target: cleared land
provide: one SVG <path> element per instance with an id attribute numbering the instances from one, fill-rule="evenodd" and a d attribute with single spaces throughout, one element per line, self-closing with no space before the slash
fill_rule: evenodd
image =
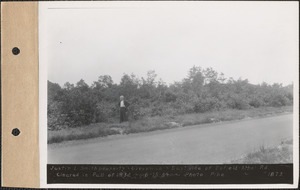
<path id="1" fill-rule="evenodd" d="M 55 163 L 72 164 L 221 164 L 230 162 L 237 159 L 246 154 L 257 151 L 262 146 L 266 148 L 275 146 L 280 144 L 283 140 L 292 138 L 293 130 L 293 114 L 284 114 L 278 116 L 256 119 L 249 119 L 232 122 L 226 122 L 198 125 L 187 127 L 183 127 L 167 130 L 125 135 L 118 135 L 79 141 L 75 143 L 54 144 L 48 146 L 48 163 L 55 164 Z"/>

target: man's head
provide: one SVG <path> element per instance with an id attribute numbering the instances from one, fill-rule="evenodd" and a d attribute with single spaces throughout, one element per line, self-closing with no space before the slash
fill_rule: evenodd
<path id="1" fill-rule="evenodd" d="M 123 99 L 124 101 L 124 96 L 122 94 L 120 97 L 121 102 Z"/>

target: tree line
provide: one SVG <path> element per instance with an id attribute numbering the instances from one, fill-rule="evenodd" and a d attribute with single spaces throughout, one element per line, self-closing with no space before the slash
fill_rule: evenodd
<path id="1" fill-rule="evenodd" d="M 145 78 L 140 78 L 133 74 L 124 74 L 119 84 L 115 83 L 110 75 L 105 75 L 99 76 L 97 80 L 90 86 L 82 79 L 74 85 L 68 82 L 61 87 L 59 84 L 48 81 L 48 129 L 55 130 L 63 126 L 74 127 L 91 124 L 92 123 L 105 122 L 112 123 L 117 121 L 119 116 L 118 105 L 120 95 L 124 95 L 127 101 L 131 104 L 128 111 L 130 120 L 136 120 L 145 117 L 186 114 L 191 113 L 202 113 L 216 110 L 237 109 L 247 109 L 265 106 L 279 107 L 293 104 L 293 84 L 285 86 L 275 83 L 271 85 L 264 82 L 264 83 L 255 85 L 248 82 L 248 80 L 225 78 L 224 73 L 219 73 L 211 68 L 204 69 L 195 65 L 189 71 L 187 77 L 180 81 L 168 85 L 161 80 L 157 80 L 157 74 L 153 70 L 148 72 Z"/>

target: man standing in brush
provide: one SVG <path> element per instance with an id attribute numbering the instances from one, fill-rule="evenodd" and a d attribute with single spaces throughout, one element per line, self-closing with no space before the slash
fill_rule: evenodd
<path id="1" fill-rule="evenodd" d="M 122 94 L 120 97 L 119 108 L 120 106 L 120 123 L 125 122 L 123 121 L 128 121 L 127 113 L 127 109 L 130 104 L 126 101 L 125 102 L 124 97 Z"/>

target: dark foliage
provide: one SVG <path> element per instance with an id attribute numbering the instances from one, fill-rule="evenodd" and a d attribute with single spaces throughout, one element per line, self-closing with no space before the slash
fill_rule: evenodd
<path id="1" fill-rule="evenodd" d="M 118 118 L 118 103 L 120 95 L 124 95 L 126 99 L 131 105 L 128 111 L 130 120 L 137 120 L 146 117 L 169 115 L 176 115 L 190 113 L 202 113 L 215 110 L 236 109 L 240 110 L 265 106 L 279 107 L 293 104 L 293 85 L 289 85 L 284 87 L 280 84 L 275 84 L 271 85 L 264 83 L 257 85 L 250 84 L 247 80 L 237 79 L 239 80 L 226 79 L 223 74 L 219 74 L 211 68 L 205 69 L 195 66 L 188 72 L 188 77 L 179 82 L 167 85 L 161 80 L 156 80 L 157 76 L 154 71 L 149 71 L 146 78 L 139 78 L 133 74 L 124 74 L 119 85 L 114 83 L 111 77 L 107 75 L 101 76 L 90 86 L 85 83 L 82 79 L 75 85 L 68 82 L 62 87 L 55 83 L 48 81 L 48 129 L 55 130 L 65 127 L 73 127 L 91 124 L 92 123 L 105 122 L 110 123 L 115 122 Z"/>

